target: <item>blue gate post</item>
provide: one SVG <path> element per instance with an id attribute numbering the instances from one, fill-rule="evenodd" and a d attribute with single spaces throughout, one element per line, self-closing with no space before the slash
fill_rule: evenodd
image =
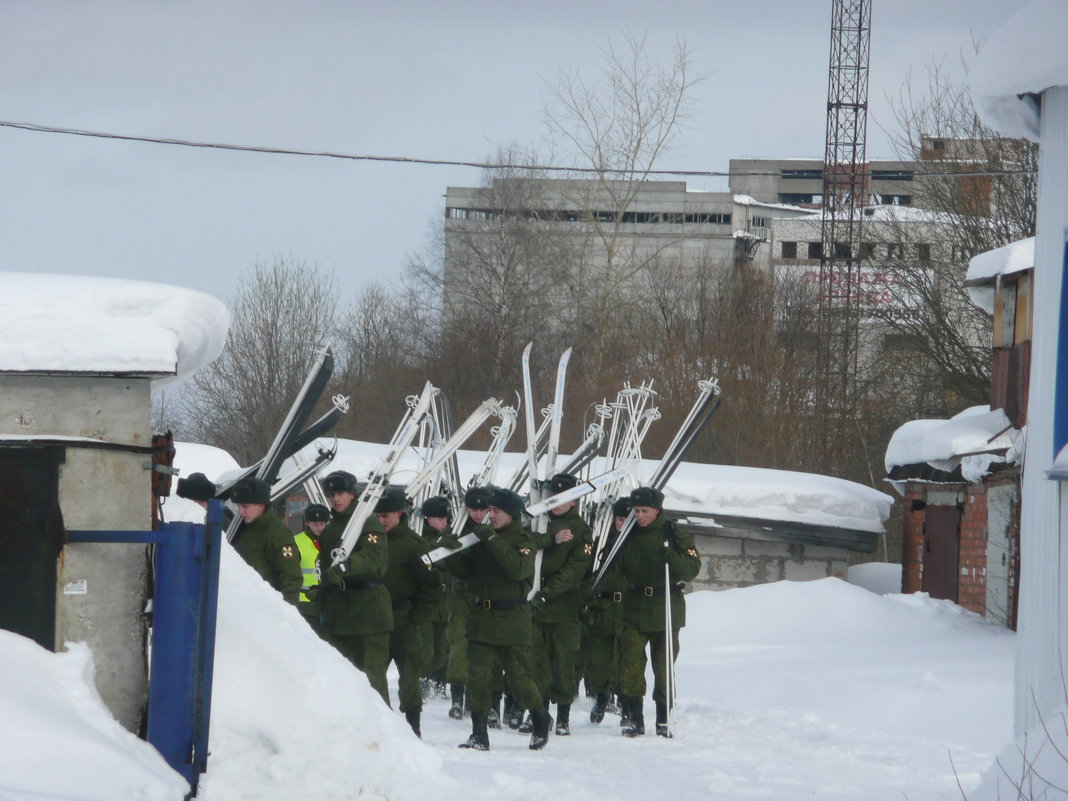
<path id="1" fill-rule="evenodd" d="M 172 767 L 188 780 L 194 796 L 201 772 L 206 771 L 215 636 L 221 539 L 222 505 L 219 501 L 210 501 L 207 526 L 185 523 L 163 524 L 155 553 L 155 585 L 153 597 L 153 631 L 149 689 L 147 739 Z"/>

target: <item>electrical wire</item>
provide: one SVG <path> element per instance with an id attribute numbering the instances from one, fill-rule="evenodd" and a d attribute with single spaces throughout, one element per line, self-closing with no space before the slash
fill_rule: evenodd
<path id="1" fill-rule="evenodd" d="M 763 171 L 731 171 L 606 168 L 510 163 L 497 163 L 462 160 L 343 153 L 339 152 L 212 142 L 96 131 L 12 121 L 0 121 L 0 127 L 4 127 L 38 133 L 47 133 L 175 146 L 268 154 L 338 159 L 356 161 L 388 162 L 438 166 L 456 166 L 490 170 L 511 170 L 535 172 L 561 172 L 583 174 L 663 175 L 684 177 L 776 177 L 781 175 L 781 170 Z M 1000 170 L 996 171 L 969 171 L 921 172 L 921 177 L 987 177 L 1021 175 L 1033 175 L 1035 170 Z"/>

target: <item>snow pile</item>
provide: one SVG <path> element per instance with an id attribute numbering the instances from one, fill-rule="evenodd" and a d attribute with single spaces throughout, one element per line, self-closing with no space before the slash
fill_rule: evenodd
<path id="1" fill-rule="evenodd" d="M 440 770 L 440 758 L 414 736 L 403 717 L 389 710 L 361 672 L 312 632 L 299 613 L 247 566 L 229 545 L 223 551 L 208 772 L 200 784 L 202 801 L 228 801 L 307 798 L 312 799 L 422 799 L 450 789 Z"/>
<path id="2" fill-rule="evenodd" d="M 114 801 L 118 799 L 137 799 L 141 801 L 180 801 L 188 791 L 188 784 L 153 748 L 119 726 L 101 700 L 93 684 L 93 658 L 85 643 L 69 643 L 65 653 L 53 654 L 27 638 L 0 629 L 0 663 L 4 679 L 0 689 L 0 718 L 4 723 L 0 741 L 0 798 L 24 801 L 71 799 L 79 801 Z"/>
<path id="3" fill-rule="evenodd" d="M 828 476 L 749 467 L 712 465 L 684 462 L 679 465 L 665 491 L 665 507 L 673 512 L 706 515 L 724 515 L 853 529 L 881 533 L 894 503 L 890 496 L 860 484 Z M 362 480 L 372 472 L 388 449 L 386 445 L 350 440 L 339 440 L 337 457 L 318 474 L 323 476 L 335 470 L 346 470 Z M 464 481 L 477 473 L 485 456 L 484 452 L 460 450 L 458 454 L 459 474 Z M 420 458 L 412 449 L 403 456 L 393 476 L 394 483 L 405 483 L 417 474 Z M 495 480 L 502 485 L 525 460 L 523 453 L 504 453 Z M 641 476 L 651 476 L 658 464 L 652 460 L 643 460 L 640 469 Z M 321 439 L 307 448 L 305 454 L 314 454 L 316 447 L 330 447 L 334 440 Z M 608 469 L 597 459 L 592 470 L 593 475 Z M 283 473 L 294 467 L 291 460 L 283 468 Z M 562 455 L 559 463 L 566 462 L 568 455 Z"/>
<path id="4" fill-rule="evenodd" d="M 1019 431 L 1013 427 L 1002 409 L 991 410 L 989 406 L 977 406 L 966 409 L 949 420 L 915 420 L 907 422 L 895 431 L 888 445 L 885 458 L 885 466 L 888 474 L 896 467 L 926 463 L 939 470 L 951 473 L 959 464 L 965 481 L 977 481 L 988 474 L 992 464 L 1015 461 Z"/>
<path id="5" fill-rule="evenodd" d="M 229 324 L 229 312 L 219 300 L 204 293 L 160 284 L 107 278 L 0 272 L 0 371 L 165 375 L 159 384 L 186 377 L 215 359 L 222 352 Z"/>
<path id="6" fill-rule="evenodd" d="M 1007 275 L 1033 268 L 1035 260 L 1035 237 L 1029 237 L 977 255 L 970 260 L 965 283 L 973 303 L 991 314 L 994 313 L 995 284 L 1000 276 Z"/>
<path id="7" fill-rule="evenodd" d="M 968 796 L 968 801 L 1002 801 L 1006 799 L 1025 799 L 1037 801 L 1052 801 L 1068 797 L 1068 711 L 1068 707 L 1062 707 L 1046 717 L 1023 737 L 1003 749 L 995 762 L 984 774 L 979 788 Z"/>
<path id="8" fill-rule="evenodd" d="M 869 591 L 881 595 L 900 594 L 902 585 L 902 565 L 890 563 L 870 562 L 851 566 L 847 569 L 847 580 L 850 584 L 861 587 Z"/>
<path id="9" fill-rule="evenodd" d="M 200 472 L 217 484 L 224 473 L 239 469 L 239 465 L 231 455 L 222 449 L 207 445 L 175 441 L 175 451 L 174 466 L 178 471 L 178 475 L 173 478 L 170 497 L 163 504 L 163 516 L 169 522 L 185 521 L 199 523 L 203 523 L 205 518 L 205 510 L 195 502 L 180 497 L 176 494 L 178 478 L 188 478 L 192 473 Z"/>
<path id="10" fill-rule="evenodd" d="M 989 36 L 971 69 L 971 93 L 983 122 L 1007 136 L 1028 138 L 1037 141 L 1039 134 L 1039 111 L 1034 99 L 1020 96 L 1043 91 L 1054 86 L 1068 86 L 1068 52 L 1063 45 L 1068 32 L 1068 11 L 1063 0 L 1032 0 Z"/>

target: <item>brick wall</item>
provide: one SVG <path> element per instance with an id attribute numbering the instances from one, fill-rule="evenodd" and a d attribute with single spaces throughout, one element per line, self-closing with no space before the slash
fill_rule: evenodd
<path id="1" fill-rule="evenodd" d="M 913 593 L 921 591 L 922 587 L 923 553 L 924 545 L 924 505 L 926 501 L 926 486 L 918 482 L 907 482 L 903 500 L 902 547 L 902 593 Z"/>
<path id="2" fill-rule="evenodd" d="M 987 540 L 987 493 L 986 486 L 982 484 L 968 484 L 965 491 L 964 509 L 962 513 L 960 535 L 958 604 L 966 609 L 981 614 L 985 614 L 986 608 Z"/>

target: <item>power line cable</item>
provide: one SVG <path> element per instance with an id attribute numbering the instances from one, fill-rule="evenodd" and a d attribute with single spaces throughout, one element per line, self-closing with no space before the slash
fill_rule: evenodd
<path id="1" fill-rule="evenodd" d="M 781 170 L 763 171 L 733 171 L 638 169 L 608 168 L 480 162 L 476 161 L 347 153 L 289 148 L 232 144 L 87 130 L 12 121 L 0 121 L 0 127 L 4 127 L 38 133 L 47 133 L 175 146 L 268 154 L 327 158 L 357 161 L 387 162 L 439 166 L 457 166 L 491 170 L 506 170 L 560 172 L 587 174 L 665 175 L 684 177 L 778 177 Z M 999 171 L 921 172 L 924 177 L 988 177 L 1035 174 L 1033 170 L 997 170 Z"/>

